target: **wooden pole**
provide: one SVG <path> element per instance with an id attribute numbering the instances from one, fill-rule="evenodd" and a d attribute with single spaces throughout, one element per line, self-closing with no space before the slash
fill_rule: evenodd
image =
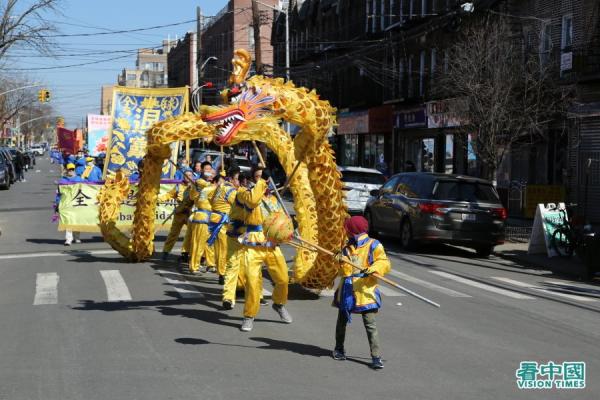
<path id="1" fill-rule="evenodd" d="M 284 186 L 280 189 L 280 193 L 284 194 L 289 187 L 291 183 L 292 179 L 296 173 L 299 168 L 301 161 L 297 161 L 297 162 L 293 169 L 291 173 L 287 178 L 285 184 L 284 182 Z"/>
<path id="2" fill-rule="evenodd" d="M 372 275 L 384 282 L 390 285 L 427 303 L 431 305 L 439 308 L 440 305 L 425 297 L 420 295 L 413 291 L 404 287 L 389 279 L 375 272 Z M 334 257 L 336 256 L 336 254 L 316 244 L 309 241 L 296 236 L 295 238 L 302 243 L 312 247 L 316 250 Z M 360 271 L 364 269 L 364 268 L 355 264 L 349 259 L 345 257 L 341 257 L 341 261 L 350 265 L 354 268 Z"/>
<path id="3" fill-rule="evenodd" d="M 288 218 L 292 218 L 284 203 L 281 197 L 271 176 L 269 176 L 269 182 L 273 187 L 275 190 L 274 189 L 274 193 L 283 209 Z M 252 143 L 261 163 L 262 164 L 264 168 L 266 168 L 266 164 L 260 151 L 255 141 L 253 139 Z"/>

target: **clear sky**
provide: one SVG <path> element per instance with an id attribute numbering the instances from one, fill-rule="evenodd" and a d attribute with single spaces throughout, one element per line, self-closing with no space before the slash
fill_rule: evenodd
<path id="1" fill-rule="evenodd" d="M 118 59 L 81 66 L 48 70 L 17 71 L 32 80 L 45 83 L 52 92 L 52 104 L 57 114 L 65 117 L 67 128 L 73 128 L 82 124 L 82 119 L 89 113 L 99 114 L 101 86 L 105 84 L 116 84 L 117 76 L 124 67 L 135 67 L 135 49 L 143 47 L 159 47 L 163 39 L 181 37 L 187 32 L 196 30 L 195 21 L 180 25 L 133 33 L 92 36 L 66 37 L 57 38 L 56 58 L 41 56 L 33 50 L 16 49 L 9 55 L 6 67 L 15 69 L 20 68 L 43 68 L 101 61 L 113 58 Z M 63 0 L 62 15 L 51 15 L 47 17 L 56 23 L 59 34 L 99 33 L 114 30 L 124 30 L 171 24 L 196 19 L 196 6 L 201 6 L 204 15 L 214 15 L 227 4 L 227 0 L 172 0 L 168 1 L 150 0 Z"/>

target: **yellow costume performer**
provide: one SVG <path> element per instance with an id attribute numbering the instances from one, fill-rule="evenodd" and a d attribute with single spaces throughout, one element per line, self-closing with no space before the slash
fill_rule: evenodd
<path id="1" fill-rule="evenodd" d="M 245 219 L 245 209 L 240 200 L 244 193 L 248 192 L 247 188 L 241 186 L 237 189 L 235 201 L 231 208 L 229 223 L 227 227 L 227 248 L 225 274 L 223 293 L 223 305 L 225 309 L 232 309 L 235 303 L 236 288 L 245 286 L 245 280 L 243 272 L 240 268 L 240 256 L 242 249 L 240 242 L 238 240 L 239 236 L 245 233 L 244 221 Z"/>
<path id="2" fill-rule="evenodd" d="M 209 249 L 207 243 L 209 236 L 209 225 L 211 213 L 210 197 L 215 190 L 215 186 L 203 179 L 198 179 L 195 186 L 190 186 L 190 197 L 194 202 L 194 208 L 189 219 L 190 227 L 190 255 L 189 268 L 192 273 L 198 271 L 201 258 L 204 253 L 208 265 L 214 265 L 214 254 Z"/>
<path id="3" fill-rule="evenodd" d="M 289 280 L 287 266 L 280 250 L 272 243 L 267 241 L 262 231 L 263 213 L 261 206 L 267 185 L 265 180 L 259 178 L 254 188 L 250 191 L 240 193 L 240 202 L 246 209 L 245 226 L 246 232 L 241 238 L 242 249 L 241 256 L 241 267 L 244 271 L 246 280 L 245 285 L 245 295 L 244 318 L 241 328 L 242 331 L 252 331 L 254 317 L 258 314 L 262 289 L 262 267 L 263 263 L 267 265 L 268 271 L 274 283 L 273 297 L 273 308 L 284 322 L 291 323 L 292 319 L 284 306 L 287 302 Z"/>
<path id="4" fill-rule="evenodd" d="M 218 186 L 210 200 L 212 209 L 209 226 L 210 230 L 210 236 L 208 240 L 208 246 L 213 245 L 214 249 L 217 269 L 222 284 L 223 282 L 227 259 L 227 236 L 225 226 L 229 221 L 230 213 L 232 206 L 235 202 L 237 190 L 230 182 L 225 182 Z"/>
<path id="5" fill-rule="evenodd" d="M 168 235 L 163 247 L 163 260 L 167 259 L 169 254 L 173 248 L 178 239 L 183 226 L 187 224 L 194 203 L 190 196 L 190 187 L 182 184 L 177 184 L 176 187 L 162 196 L 159 196 L 159 203 L 173 199 L 177 200 L 177 205 L 174 211 L 172 224 Z M 187 256 L 189 249 L 189 241 L 190 235 L 186 233 L 182 249 L 182 258 L 187 260 Z"/>

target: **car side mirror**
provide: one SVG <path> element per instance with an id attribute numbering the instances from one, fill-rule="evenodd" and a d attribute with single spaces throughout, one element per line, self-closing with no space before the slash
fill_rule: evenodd
<path id="1" fill-rule="evenodd" d="M 379 189 L 375 189 L 370 191 L 370 195 L 374 197 L 378 197 L 380 195 L 380 191 Z"/>

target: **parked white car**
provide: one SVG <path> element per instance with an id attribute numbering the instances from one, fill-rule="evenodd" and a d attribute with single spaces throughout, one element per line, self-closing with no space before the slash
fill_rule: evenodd
<path id="1" fill-rule="evenodd" d="M 37 155 L 42 156 L 45 154 L 45 150 L 43 146 L 40 144 L 35 144 L 30 147 L 30 151 L 34 152 Z"/>
<path id="2" fill-rule="evenodd" d="M 375 169 L 356 167 L 339 166 L 338 169 L 342 174 L 342 181 L 344 188 L 346 205 L 350 214 L 362 214 L 365 208 L 367 202 L 370 197 L 370 192 L 379 188 L 385 183 L 386 179 L 384 175 Z"/>

